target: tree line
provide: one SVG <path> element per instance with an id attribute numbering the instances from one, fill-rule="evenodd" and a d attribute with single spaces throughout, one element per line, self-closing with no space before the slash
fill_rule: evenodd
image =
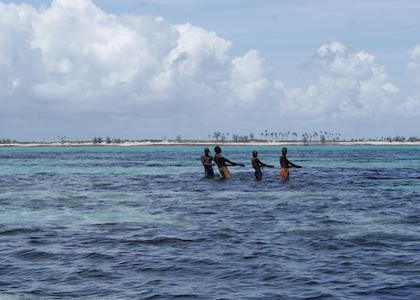
<path id="1" fill-rule="evenodd" d="M 375 141 L 390 142 L 420 142 L 420 137 L 414 136 L 406 137 L 398 135 L 394 136 L 384 136 L 373 138 L 354 138 L 342 140 L 342 134 L 337 132 L 321 131 L 306 132 L 298 134 L 297 132 L 285 131 L 274 131 L 264 130 L 257 136 L 251 133 L 247 135 L 242 135 L 234 133 L 215 131 L 207 136 L 209 140 L 218 141 L 246 142 L 253 141 L 292 142 L 296 142 L 300 141 L 304 143 L 317 142 L 321 143 L 346 141 L 355 142 L 371 142 Z"/>
<path id="2" fill-rule="evenodd" d="M 16 142 L 18 141 L 7 138 L 2 138 L 4 139 L 0 139 L 0 144 L 11 144 L 18 143 Z"/>
<path id="3" fill-rule="evenodd" d="M 306 133 L 299 134 L 296 132 L 287 131 L 283 132 L 265 130 L 260 133 L 258 138 L 252 133 L 246 135 L 242 135 L 234 133 L 215 131 L 211 134 L 207 135 L 209 140 L 222 141 L 244 142 L 251 141 L 271 141 L 275 142 L 280 141 L 288 141 L 292 142 L 297 141 L 308 142 L 317 141 L 323 143 L 330 141 L 340 141 L 341 135 L 340 133 L 336 133 L 324 131 L 304 132 Z"/>
<path id="4" fill-rule="evenodd" d="M 412 136 L 406 137 L 398 135 L 394 136 L 384 136 L 373 138 L 354 138 L 342 140 L 340 133 L 336 133 L 324 131 L 319 131 L 300 133 L 287 131 L 285 132 L 269 132 L 268 130 L 264 130 L 259 135 L 259 136 L 252 133 L 248 134 L 240 134 L 227 132 L 215 131 L 207 136 L 208 140 L 219 142 L 244 142 L 261 141 L 284 142 L 303 142 L 304 144 L 313 142 L 320 143 L 345 141 L 354 142 L 420 142 L 420 137 L 416 136 Z M 58 136 L 56 141 L 62 144 L 67 143 L 75 143 L 79 144 L 83 143 L 104 144 L 120 144 L 126 142 L 135 142 L 135 140 L 106 137 L 94 137 L 90 140 L 72 140 L 66 136 Z M 14 139 L 6 138 L 0 138 L 0 144 L 4 145 L 20 143 L 24 144 L 29 142 L 20 142 Z M 175 141 L 179 142 L 186 141 L 180 134 L 176 136 Z M 161 139 L 152 139 L 147 141 L 159 142 L 167 138 Z M 42 142 L 34 141 L 30 143 L 49 143 L 44 141 Z M 146 140 L 136 140 L 138 141 L 144 141 Z"/>

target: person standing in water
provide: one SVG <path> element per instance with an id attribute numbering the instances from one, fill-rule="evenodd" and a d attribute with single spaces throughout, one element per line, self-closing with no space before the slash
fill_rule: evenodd
<path id="1" fill-rule="evenodd" d="M 201 161 L 204 168 L 204 177 L 207 178 L 214 178 L 214 174 L 213 165 L 212 160 L 213 162 L 213 155 L 212 157 L 209 153 L 209 149 L 205 147 L 204 151 L 204 155 L 201 156 Z"/>
<path id="2" fill-rule="evenodd" d="M 233 162 L 222 156 L 221 151 L 222 153 L 220 146 L 215 146 L 214 150 L 215 152 L 214 161 L 218 167 L 219 171 L 221 175 L 224 179 L 228 179 L 232 177 L 231 176 L 227 166 L 240 166 L 244 167 L 244 165 L 242 164 Z"/>
<path id="3" fill-rule="evenodd" d="M 258 157 L 258 153 L 257 151 L 253 151 L 252 154 L 253 156 L 251 161 L 252 163 L 252 165 L 255 170 L 255 179 L 258 181 L 262 180 L 262 173 L 261 168 L 264 167 L 274 168 L 274 166 L 272 165 L 268 165 L 261 162 Z"/>
<path id="4" fill-rule="evenodd" d="M 293 167 L 298 168 L 302 168 L 302 167 L 293 163 L 288 160 L 286 156 L 287 154 L 287 148 L 284 147 L 282 150 L 282 154 L 280 158 L 280 165 L 281 167 L 280 171 L 280 175 L 283 179 L 288 180 L 289 178 L 289 168 Z"/>

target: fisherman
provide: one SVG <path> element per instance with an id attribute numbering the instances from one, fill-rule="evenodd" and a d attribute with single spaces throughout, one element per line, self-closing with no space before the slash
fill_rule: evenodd
<path id="1" fill-rule="evenodd" d="M 302 168 L 302 167 L 293 163 L 288 160 L 286 156 L 288 151 L 286 147 L 282 148 L 282 154 L 280 158 L 280 165 L 281 167 L 280 171 L 280 175 L 284 180 L 288 180 L 289 178 L 289 168 L 293 167 L 298 168 Z"/>
<path id="2" fill-rule="evenodd" d="M 253 156 L 251 161 L 252 163 L 252 165 L 255 170 L 255 179 L 258 181 L 262 180 L 262 173 L 261 168 L 264 167 L 274 168 L 274 166 L 272 165 L 268 165 L 261 162 L 258 157 L 258 153 L 257 151 L 253 151 L 252 154 Z"/>
<path id="3" fill-rule="evenodd" d="M 207 178 L 214 178 L 214 174 L 213 165 L 212 160 L 213 162 L 213 156 L 212 156 L 208 153 L 211 151 L 207 148 L 205 148 L 204 151 L 204 155 L 201 156 L 201 161 L 203 165 L 204 169 L 204 177 Z"/>
<path id="4" fill-rule="evenodd" d="M 227 166 L 240 166 L 244 167 L 244 165 L 242 164 L 233 162 L 222 156 L 221 151 L 222 153 L 220 146 L 215 146 L 214 150 L 215 152 L 214 161 L 217 165 L 220 173 L 223 178 L 227 179 L 231 178 L 231 176 Z"/>

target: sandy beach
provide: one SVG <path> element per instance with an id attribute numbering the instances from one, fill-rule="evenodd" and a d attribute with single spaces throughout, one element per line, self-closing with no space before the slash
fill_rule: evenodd
<path id="1" fill-rule="evenodd" d="M 73 142 L 24 142 L 5 144 L 0 144 L 0 147 L 65 147 L 88 146 L 98 146 L 102 147 L 111 146 L 129 147 L 140 146 L 211 146 L 215 145 L 228 146 L 394 146 L 420 146 L 420 141 L 414 142 L 399 142 L 377 141 L 334 141 L 336 142 L 328 141 L 324 143 L 316 142 L 288 141 L 254 141 L 244 142 L 222 141 L 202 141 L 188 140 L 186 141 L 126 141 L 119 143 L 113 143 Z"/>

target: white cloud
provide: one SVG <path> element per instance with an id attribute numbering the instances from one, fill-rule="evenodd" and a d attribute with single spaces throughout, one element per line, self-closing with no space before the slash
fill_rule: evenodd
<path id="1" fill-rule="evenodd" d="M 312 64 L 319 67 L 319 77 L 307 87 L 289 88 L 278 80 L 274 86 L 281 96 L 281 101 L 280 105 L 284 111 L 290 113 L 295 119 L 319 121 L 352 119 L 385 117 L 390 113 L 389 108 L 397 102 L 399 89 L 389 80 L 384 68 L 376 64 L 374 55 L 361 51 L 359 52 L 340 42 L 334 41 L 320 47 L 313 56 Z"/>
<path id="2" fill-rule="evenodd" d="M 176 39 L 172 49 L 161 58 L 161 64 L 158 68 L 156 73 L 151 79 L 150 86 L 153 92 L 163 94 L 167 97 L 173 97 L 174 93 L 183 93 L 184 97 L 188 94 L 194 95 L 197 88 L 202 92 L 206 90 L 210 93 L 219 88 L 222 81 L 226 80 L 227 74 L 227 67 L 229 60 L 229 51 L 232 45 L 230 41 L 227 41 L 217 36 L 214 32 L 210 32 L 198 27 L 187 24 L 183 25 L 176 25 L 171 28 L 176 35 Z"/>
<path id="3" fill-rule="evenodd" d="M 14 5 L 6 5 L 0 2 L 0 97 L 0 103 L 5 101 L 6 98 L 15 97 L 33 83 L 35 75 L 38 73 L 41 67 L 39 63 L 39 53 L 32 50 L 29 43 L 29 39 L 32 33 L 31 28 L 31 21 L 36 12 L 32 7 L 25 5 L 18 6 Z"/>
<path id="4" fill-rule="evenodd" d="M 418 45 L 416 46 L 409 51 L 409 55 L 412 60 L 420 61 L 420 45 Z"/>
<path id="5" fill-rule="evenodd" d="M 336 41 L 333 41 L 328 44 L 321 46 L 317 51 L 313 59 L 324 67 L 323 71 L 333 76 L 340 77 L 350 77 L 359 80 L 371 78 L 374 67 L 374 56 L 365 52 L 357 52 L 346 45 Z"/>
<path id="6" fill-rule="evenodd" d="M 170 24 L 160 17 L 138 16 L 119 16 L 108 14 L 101 10 L 89 0 L 54 0 L 49 8 L 38 10 L 26 5 L 6 5 L 0 2 L 0 17 L 3 25 L 0 30 L 0 63 L 3 67 L 0 76 L 5 87 L 1 90 L 9 95 L 15 89 L 24 87 L 13 83 L 28 82 L 28 101 L 42 101 L 45 106 L 45 100 L 51 99 L 53 107 L 62 107 L 89 111 L 101 106 L 101 112 L 106 107 L 113 112 L 123 105 L 149 105 L 154 101 L 184 101 L 188 103 L 220 93 L 229 77 L 231 42 L 218 37 L 215 33 L 189 24 L 175 25 Z M 30 69 L 34 70 L 28 75 L 21 75 Z"/>
<path id="7" fill-rule="evenodd" d="M 418 97 L 413 97 L 403 101 L 399 101 L 399 89 L 391 82 L 384 68 L 377 63 L 373 54 L 362 51 L 357 51 L 342 43 L 334 41 L 320 47 L 313 56 L 313 64 L 319 67 L 319 76 L 307 87 L 289 88 L 281 81 L 271 77 L 263 57 L 257 50 L 250 50 L 242 56 L 235 57 L 231 54 L 232 42 L 224 39 L 213 32 L 187 23 L 174 25 L 161 17 L 107 14 L 89 0 L 54 0 L 50 7 L 37 10 L 31 6 L 0 3 L 0 103 L 4 109 L 0 112 L 3 116 L 24 119 L 25 115 L 41 113 L 52 115 L 57 112 L 64 115 L 79 112 L 105 114 L 137 120 L 148 118 L 190 118 L 192 123 L 213 120 L 227 122 L 261 119 L 265 122 L 275 124 L 280 115 L 282 120 L 317 120 L 383 117 L 417 107 Z M 418 67 L 420 60 L 420 45 L 410 51 L 411 65 Z M 225 108 L 238 113 L 229 113 L 229 118 L 218 119 Z"/>
<path id="8" fill-rule="evenodd" d="M 410 60 L 407 66 L 409 70 L 414 77 L 415 81 L 418 83 L 420 83 L 420 45 L 418 45 L 408 51 L 409 58 Z"/>
<path id="9" fill-rule="evenodd" d="M 384 68 L 376 63 L 373 55 L 363 51 L 358 52 L 341 43 L 335 41 L 320 47 L 315 56 L 315 61 L 321 65 L 321 74 L 318 84 L 321 98 L 326 99 L 324 103 L 325 107 L 325 112 L 333 114 L 340 114 L 361 115 L 359 114 L 373 115 L 381 111 L 384 113 L 389 109 L 389 104 L 395 100 L 395 95 L 399 90 L 388 78 Z"/>
<path id="10" fill-rule="evenodd" d="M 120 85 L 134 82 L 140 78 L 148 76 L 159 63 L 159 53 L 156 49 L 161 50 L 165 44 L 161 39 L 150 36 L 155 29 L 162 35 L 169 34 L 159 29 L 157 22 L 151 18 L 144 17 L 139 20 L 106 14 L 89 1 L 71 0 L 55 0 L 49 9 L 40 11 L 32 21 L 33 29 L 33 36 L 31 40 L 31 47 L 40 51 L 42 63 L 45 68 L 46 80 L 35 87 L 41 97 L 50 96 L 42 92 L 47 91 L 50 87 L 58 92 L 53 94 L 57 97 L 65 97 L 70 93 L 74 96 L 85 97 L 87 91 L 93 96 L 102 96 L 108 92 L 112 93 L 116 89 L 121 90 Z M 53 87 L 64 86 L 62 90 Z"/>
<path id="11" fill-rule="evenodd" d="M 399 108 L 404 118 L 414 118 L 418 120 L 420 116 L 420 93 L 419 95 L 410 97 L 405 101 L 400 104 Z M 418 125 L 415 125 L 416 129 L 418 130 Z"/>
<path id="12" fill-rule="evenodd" d="M 264 64 L 264 60 L 256 50 L 251 50 L 243 56 L 234 58 L 232 62 L 232 69 L 230 79 L 230 86 L 231 94 L 236 98 L 244 102 L 256 100 L 262 93 L 265 89 L 269 88 L 270 82 L 265 76 L 266 70 Z"/>
<path id="13" fill-rule="evenodd" d="M 407 65 L 410 72 L 413 77 L 417 87 L 415 91 L 419 92 L 418 85 L 420 82 L 420 44 L 414 47 L 408 51 L 409 61 Z M 408 97 L 405 101 L 400 104 L 400 108 L 405 117 L 410 117 L 420 119 L 420 94 Z"/>

